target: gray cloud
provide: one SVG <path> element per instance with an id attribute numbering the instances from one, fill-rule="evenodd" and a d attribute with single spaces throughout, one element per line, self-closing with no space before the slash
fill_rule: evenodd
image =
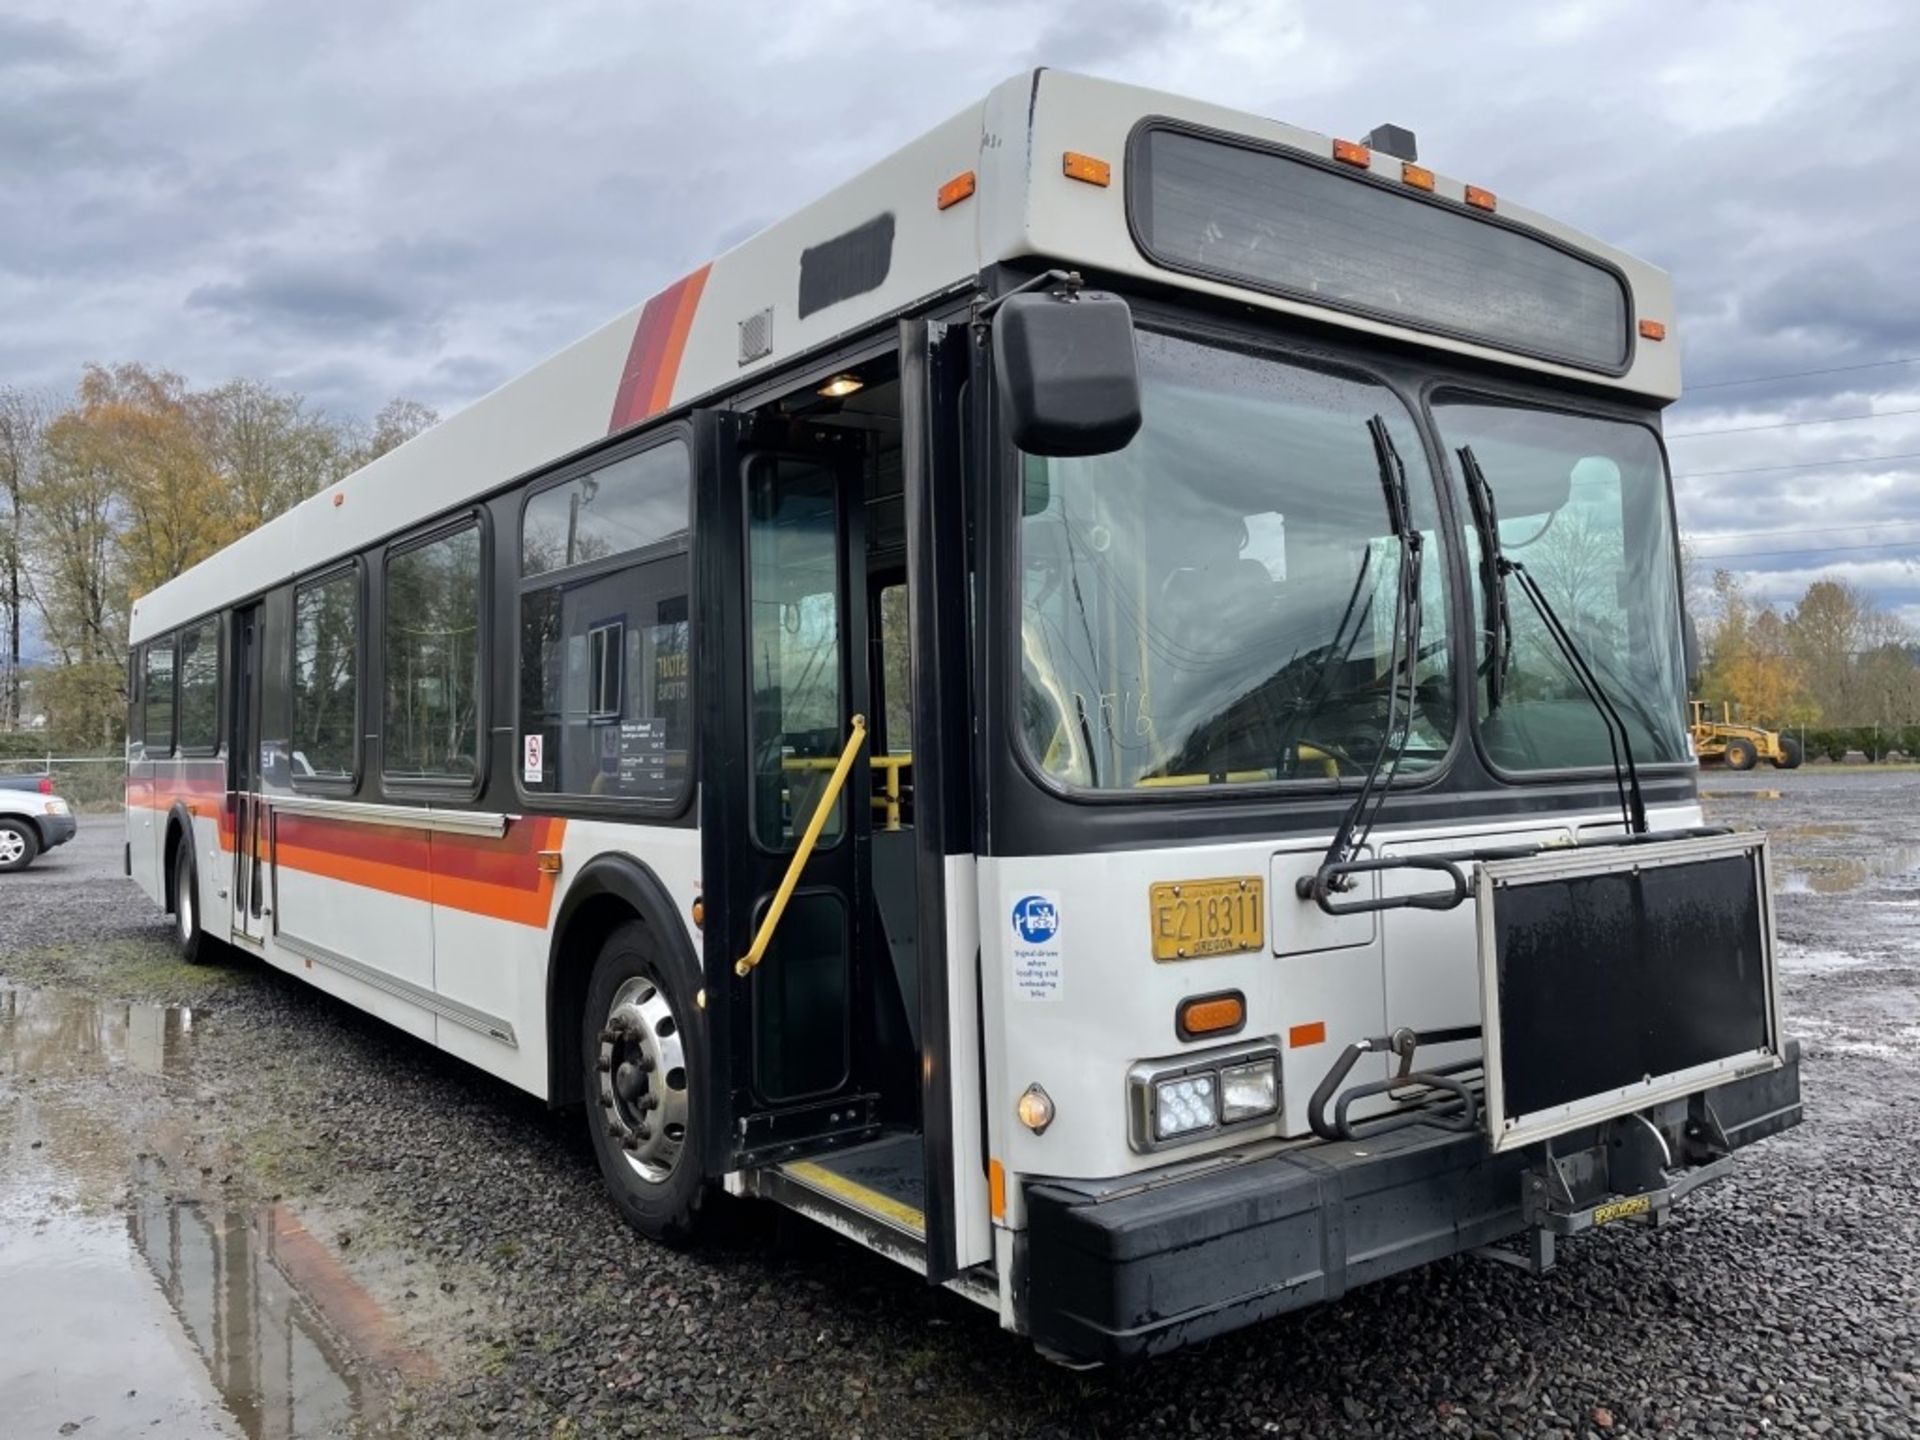
<path id="1" fill-rule="evenodd" d="M 336 0 L 325 6 L 177 0 L 160 10 L 130 1 L 11 0 L 0 32 L 0 382 L 67 387 L 87 360 L 147 359 L 208 383 L 244 373 L 305 389 L 319 406 L 365 415 L 402 390 L 453 410 L 1035 63 L 1088 69 L 1349 136 L 1390 120 L 1418 130 L 1425 160 L 1667 266 L 1679 296 L 1674 337 L 1693 381 L 1740 379 L 1920 353 L 1920 235 L 1911 97 L 1920 90 L 1920 36 L 1907 0 L 1862 0 L 1812 17 L 1800 0 L 1674 6 L 1667 0 L 1573 0 L 1551 6 L 1371 0 L 1332 9 L 1304 0 L 904 0 L 882 8 L 838 0 L 774 11 L 740 0 L 667 10 L 605 1 L 476 11 L 461 0 Z M 1674 440 L 1681 518 L 1710 554 L 1920 535 L 1920 467 L 1862 457 L 1920 450 L 1920 426 L 1894 420 Z M 1920 405 L 1920 365 L 1694 392 L 1669 417 L 1674 432 Z M 1920 588 L 1898 558 L 1907 552 L 1830 550 L 1812 557 L 1920 615 Z M 1768 593 L 1791 599 L 1809 557 L 1740 555 L 1728 560 Z M 1840 459 L 1860 466 L 1695 478 L 1698 472 Z"/>

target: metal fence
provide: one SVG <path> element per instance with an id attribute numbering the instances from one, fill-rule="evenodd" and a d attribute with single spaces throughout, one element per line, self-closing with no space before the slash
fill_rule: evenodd
<path id="1" fill-rule="evenodd" d="M 48 751 L 45 755 L 0 757 L 0 777 L 50 778 L 55 791 L 79 808 L 91 811 L 113 810 L 124 803 L 127 761 L 126 754 L 65 756 Z"/>

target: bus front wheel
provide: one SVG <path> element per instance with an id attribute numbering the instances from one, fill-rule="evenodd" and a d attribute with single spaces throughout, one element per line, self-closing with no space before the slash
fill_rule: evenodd
<path id="1" fill-rule="evenodd" d="M 603 1176 L 625 1220 L 644 1235 L 672 1244 L 686 1243 L 696 1233 L 709 1190 L 699 1139 L 700 1067 L 684 1023 L 693 1000 L 668 972 L 646 926 L 636 921 L 617 928 L 602 947 L 589 984 L 580 1046 L 588 1123 Z"/>

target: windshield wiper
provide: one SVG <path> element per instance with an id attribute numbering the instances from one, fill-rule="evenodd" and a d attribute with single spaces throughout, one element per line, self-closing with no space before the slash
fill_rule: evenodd
<path id="1" fill-rule="evenodd" d="M 1629 733 L 1622 716 L 1526 566 L 1501 554 L 1491 488 L 1470 445 L 1458 449 L 1485 564 L 1488 560 L 1497 584 L 1488 594 L 1489 611 L 1499 610 L 1501 624 L 1496 633 L 1495 674 L 1506 662 L 1501 646 L 1510 647 L 1510 629 L 1505 600 L 1505 579 L 1515 577 L 1577 680 L 1601 716 L 1607 735 L 1624 821 L 1630 834 L 1645 834 L 1648 828 L 1637 766 L 1632 753 Z M 1498 706 L 1490 673 L 1489 712 Z"/>
<path id="2" fill-rule="evenodd" d="M 1486 598 L 1489 653 L 1486 672 L 1488 714 L 1498 710 L 1504 698 L 1504 686 L 1511 659 L 1512 633 L 1505 572 L 1501 567 L 1502 558 L 1497 511 L 1491 488 L 1470 447 L 1463 447 L 1459 453 L 1467 483 L 1469 501 L 1479 545 L 1483 588 Z"/>
<path id="3" fill-rule="evenodd" d="M 1413 524 L 1405 468 L 1384 419 L 1376 413 L 1368 422 L 1391 528 L 1400 548 L 1398 591 L 1392 629 L 1388 710 L 1381 741 L 1352 804 L 1345 813 L 1317 872 L 1299 881 L 1299 894 L 1328 908 L 1330 893 L 1352 889 L 1354 869 L 1410 741 L 1418 697 L 1423 537 Z M 1405 674 L 1405 716 L 1401 716 L 1402 666 Z"/>

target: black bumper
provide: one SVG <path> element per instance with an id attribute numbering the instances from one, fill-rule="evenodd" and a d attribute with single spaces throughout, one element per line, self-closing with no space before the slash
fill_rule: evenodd
<path id="1" fill-rule="evenodd" d="M 1524 1151 L 1493 1155 L 1483 1134 L 1453 1134 L 1422 1126 L 1353 1144 L 1316 1145 L 1142 1188 L 1141 1177 L 1106 1183 L 1040 1182 L 1027 1190 L 1028 1224 L 1019 1247 L 1027 1327 L 1037 1345 L 1072 1360 L 1118 1362 L 1160 1353 L 1322 1301 L 1415 1266 L 1493 1243 L 1523 1231 L 1522 1178 L 1532 1158 Z M 1797 1044 L 1781 1068 L 1707 1092 L 1729 1145 L 1734 1149 L 1800 1122 Z"/>
<path id="2" fill-rule="evenodd" d="M 69 815 L 45 815 L 35 818 L 42 838 L 41 847 L 43 851 L 62 845 L 73 839 L 77 831 L 77 822 L 74 816 Z"/>

